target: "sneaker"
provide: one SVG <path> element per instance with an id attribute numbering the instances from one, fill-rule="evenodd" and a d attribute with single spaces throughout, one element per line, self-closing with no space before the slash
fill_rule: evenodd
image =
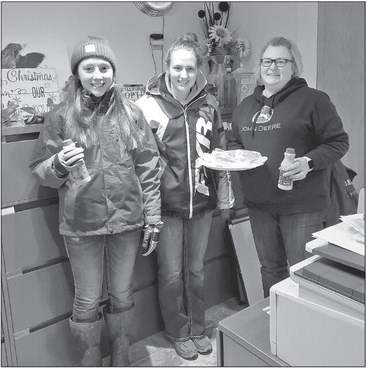
<path id="1" fill-rule="evenodd" d="M 197 350 L 200 354 L 209 354 L 213 351 L 212 346 L 210 340 L 206 334 L 205 336 L 201 337 L 193 337 L 191 338 Z"/>
<path id="2" fill-rule="evenodd" d="M 173 344 L 175 350 L 178 355 L 183 358 L 187 360 L 193 360 L 197 358 L 198 356 L 198 352 L 195 345 L 190 339 L 190 338 L 178 340 L 174 339 L 175 338 L 168 337 L 169 339 Z"/>

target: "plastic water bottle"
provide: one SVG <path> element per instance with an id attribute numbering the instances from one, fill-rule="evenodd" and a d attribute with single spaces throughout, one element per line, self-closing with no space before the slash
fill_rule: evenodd
<path id="1" fill-rule="evenodd" d="M 84 159 L 82 159 L 77 163 L 81 163 L 71 171 L 70 172 L 71 177 L 74 182 L 79 185 L 83 185 L 91 180 L 88 170 L 85 164 Z M 70 139 L 67 139 L 62 142 L 63 143 L 63 147 L 71 146 L 72 147 L 76 147 L 75 143 Z"/>
<path id="2" fill-rule="evenodd" d="M 293 180 L 283 176 L 285 168 L 289 167 L 290 165 L 294 163 L 295 155 L 295 149 L 293 148 L 287 148 L 284 154 L 284 158 L 280 166 L 280 172 L 278 182 L 278 188 L 284 190 L 292 190 L 293 188 Z"/>

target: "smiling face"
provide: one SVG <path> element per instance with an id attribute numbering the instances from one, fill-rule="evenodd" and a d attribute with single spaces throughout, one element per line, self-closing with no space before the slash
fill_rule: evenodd
<path id="1" fill-rule="evenodd" d="M 177 49 L 172 51 L 171 57 L 170 64 L 167 71 L 171 79 L 171 85 L 174 93 L 187 96 L 190 90 L 195 84 L 198 72 L 197 62 L 195 54 L 193 51 L 185 49 Z"/>
<path id="2" fill-rule="evenodd" d="M 293 73 L 293 63 L 288 61 L 284 67 L 277 67 L 273 61 L 270 67 L 266 67 L 260 66 L 261 77 L 263 81 L 265 86 L 265 90 L 273 94 L 277 92 L 283 88 L 289 81 L 292 77 Z M 291 54 L 287 47 L 281 46 L 268 46 L 264 52 L 262 58 L 265 59 L 267 58 L 272 59 L 285 59 L 292 60 Z"/>
<path id="3" fill-rule="evenodd" d="M 114 73 L 111 64 L 107 61 L 103 59 L 99 58 L 88 58 L 80 62 L 78 66 L 78 73 L 80 81 L 84 89 L 92 94 L 97 97 L 101 97 L 108 91 L 111 86 L 113 82 L 113 77 Z"/>

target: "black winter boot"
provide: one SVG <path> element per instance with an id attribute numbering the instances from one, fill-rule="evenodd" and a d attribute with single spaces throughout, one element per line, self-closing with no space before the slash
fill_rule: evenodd
<path id="1" fill-rule="evenodd" d="M 109 338 L 110 351 L 111 355 L 111 366 L 130 366 L 129 358 L 128 354 L 129 342 L 128 333 L 129 335 L 129 330 L 132 324 L 133 314 L 133 308 L 119 313 L 112 313 L 114 314 L 108 312 L 108 307 L 105 307 L 103 311 L 107 330 Z"/>
<path id="2" fill-rule="evenodd" d="M 78 349 L 82 351 L 83 355 L 81 363 L 82 366 L 102 366 L 102 359 L 100 347 L 100 339 L 102 327 L 102 321 L 101 317 L 98 321 L 90 323 L 86 323 L 74 322 L 70 317 L 69 323 L 72 333 L 76 341 Z"/>

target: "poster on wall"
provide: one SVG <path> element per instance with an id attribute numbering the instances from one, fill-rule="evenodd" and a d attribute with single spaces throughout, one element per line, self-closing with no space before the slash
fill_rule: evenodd
<path id="1" fill-rule="evenodd" d="M 57 82 L 56 69 L 36 68 L 15 68 L 13 69 L 2 69 L 1 87 L 2 87 L 1 95 L 2 111 L 2 123 L 6 126 L 24 126 L 35 121 L 34 117 L 42 117 L 52 109 L 55 105 L 59 103 L 59 91 Z M 36 122 L 42 122 L 44 119 L 36 119 Z"/>
<path id="2" fill-rule="evenodd" d="M 238 85 L 237 94 L 237 102 L 238 104 L 246 97 L 252 94 L 257 85 L 257 81 L 255 72 L 246 71 L 238 75 L 240 76 Z"/>
<path id="3" fill-rule="evenodd" d="M 145 88 L 143 84 L 124 84 L 122 89 L 124 93 L 125 98 L 131 101 L 131 102 L 135 102 L 137 100 L 145 94 Z"/>

